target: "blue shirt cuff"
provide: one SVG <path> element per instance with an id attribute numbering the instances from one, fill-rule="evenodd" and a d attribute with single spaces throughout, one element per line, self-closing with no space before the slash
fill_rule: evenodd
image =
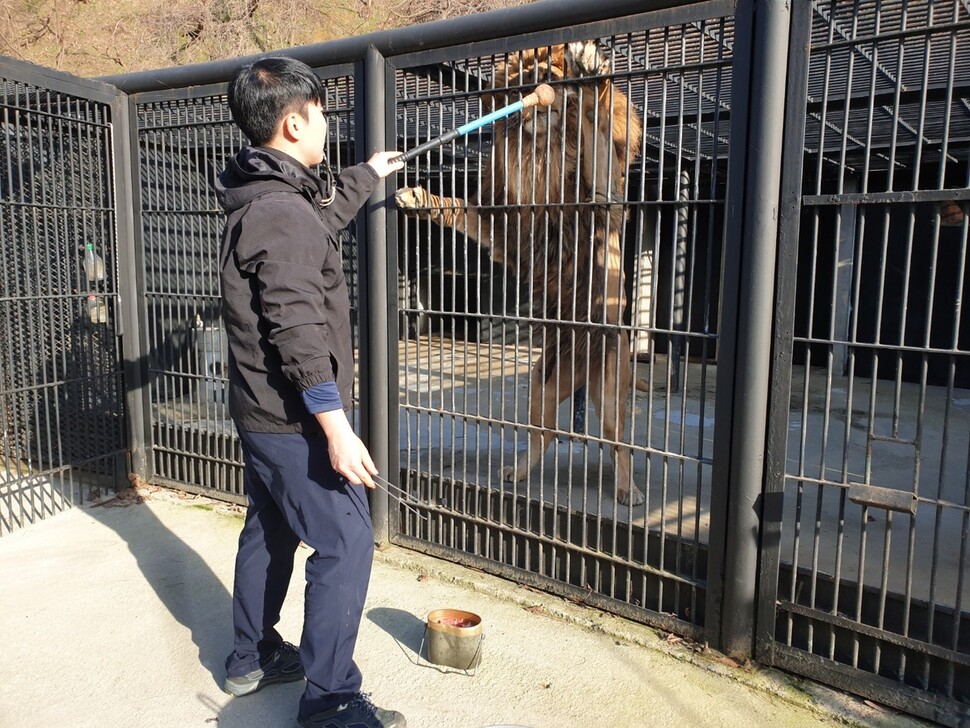
<path id="1" fill-rule="evenodd" d="M 335 381 L 326 381 L 309 388 L 301 393 L 304 403 L 310 413 L 313 414 L 343 409 L 342 401 Z"/>

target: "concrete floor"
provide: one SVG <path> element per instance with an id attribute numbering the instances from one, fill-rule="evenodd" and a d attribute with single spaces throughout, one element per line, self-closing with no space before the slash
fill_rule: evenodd
<path id="1" fill-rule="evenodd" d="M 970 603 L 970 554 L 963 538 L 970 499 L 965 473 L 970 469 L 970 391 L 887 381 L 827 374 L 824 369 L 795 367 L 788 419 L 787 475 L 780 549 L 781 561 L 928 602 L 951 607 Z M 675 392 L 665 355 L 637 363 L 637 376 L 650 384 L 650 392 L 634 391 L 624 440 L 632 447 L 634 479 L 647 496 L 645 505 L 631 509 L 616 503 L 611 453 L 602 441 L 593 405 L 587 407 L 585 434 L 574 431 L 572 401 L 559 406 L 559 435 L 524 483 L 502 485 L 500 474 L 526 447 L 530 369 L 539 351 L 522 344 L 477 344 L 437 337 L 423 337 L 400 343 L 400 454 L 402 467 L 486 488 L 501 488 L 622 523 L 631 522 L 681 538 L 707 543 L 710 523 L 716 365 L 691 363 L 683 368 L 683 388 Z M 157 414 L 167 421 L 218 433 L 232 430 L 223 403 L 178 401 L 159 405 Z M 920 494 L 915 515 L 862 506 L 847 498 L 850 483 L 867 483 L 885 489 Z"/>
<path id="2" fill-rule="evenodd" d="M 782 562 L 881 588 L 945 606 L 970 603 L 970 554 L 963 538 L 970 506 L 970 391 L 857 377 L 829 376 L 823 368 L 795 367 L 788 419 L 787 474 L 780 550 Z M 612 456 L 604 445 L 592 402 L 588 403 L 585 434 L 575 433 L 571 400 L 558 409 L 559 434 L 527 480 L 513 487 L 516 492 L 624 523 L 629 522 L 706 544 L 710 522 L 716 365 L 691 363 L 683 368 L 683 387 L 674 392 L 666 355 L 637 364 L 637 376 L 651 385 L 650 392 L 634 391 L 624 440 L 633 450 L 633 478 L 647 498 L 644 505 L 631 509 L 615 503 Z M 402 466 L 490 488 L 502 487 L 499 475 L 526 447 L 529 401 L 529 370 L 540 352 L 522 345 L 474 344 L 437 338 L 425 338 L 402 345 L 400 432 Z M 848 484 L 865 483 L 892 491 L 917 492 L 921 499 L 913 515 L 864 506 L 848 499 Z"/>
<path id="3" fill-rule="evenodd" d="M 0 538 L 0 632 L 5 638 L 3 678 L 0 682 L 0 727 L 39 728 L 54 725 L 100 728 L 205 728 L 270 728 L 294 725 L 300 684 L 274 686 L 247 698 L 231 699 L 217 688 L 231 643 L 230 596 L 235 543 L 241 524 L 241 508 L 150 486 L 98 505 L 74 508 Z M 740 667 L 716 653 L 630 622 L 447 563 L 394 548 L 377 555 L 356 654 L 374 701 L 404 712 L 411 728 L 477 728 L 500 725 L 551 728 L 670 726 L 783 726 L 795 728 L 821 725 L 922 726 L 922 722 L 775 671 Z M 421 649 L 427 612 L 444 607 L 471 610 L 482 617 L 485 638 L 482 664 L 473 675 L 430 664 Z M 279 628 L 287 639 L 298 640 L 302 614 L 302 561 L 308 553 L 302 548 Z"/>
<path id="4" fill-rule="evenodd" d="M 831 375 L 821 368 L 795 367 L 788 417 L 787 473 L 779 552 L 781 562 L 818 575 L 864 585 L 900 604 L 923 602 L 965 609 L 970 600 L 970 543 L 965 538 L 970 501 L 966 477 L 970 447 L 970 391 Z M 427 337 L 402 344 L 400 376 L 400 456 L 403 467 L 490 490 L 498 488 L 619 523 L 631 522 L 674 537 L 707 543 L 710 520 L 716 365 L 691 363 L 684 368 L 682 391 L 674 391 L 666 356 L 637 364 L 638 377 L 651 383 L 650 391 L 633 393 L 625 440 L 633 449 L 634 478 L 646 495 L 646 504 L 632 509 L 615 503 L 611 457 L 601 440 L 594 408 L 588 408 L 584 435 L 573 430 L 572 402 L 563 403 L 558 412 L 560 434 L 524 483 L 501 483 L 501 473 L 525 447 L 530 369 L 538 351 L 521 345 L 477 344 Z M 178 401 L 158 407 L 158 414 L 173 423 L 217 433 L 231 430 L 223 405 L 209 401 L 200 406 Z M 868 483 L 890 491 L 919 493 L 914 515 L 854 503 L 848 497 L 850 483 Z M 778 598 L 802 603 L 811 590 L 783 583 Z"/>

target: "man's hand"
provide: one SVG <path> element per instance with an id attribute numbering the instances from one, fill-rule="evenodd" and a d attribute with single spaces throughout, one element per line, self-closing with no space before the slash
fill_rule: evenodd
<path id="1" fill-rule="evenodd" d="M 390 174 L 403 168 L 405 162 L 396 160 L 401 156 L 401 152 L 395 151 L 386 151 L 376 153 L 366 162 L 374 169 L 380 178 L 385 178 Z"/>
<path id="2" fill-rule="evenodd" d="M 379 473 L 366 447 L 353 430 L 343 410 L 339 409 L 329 412 L 319 413 L 315 415 L 328 440 L 330 461 L 335 471 L 347 478 L 351 484 L 358 485 L 362 483 L 369 488 L 375 488 L 375 484 L 371 476 Z"/>

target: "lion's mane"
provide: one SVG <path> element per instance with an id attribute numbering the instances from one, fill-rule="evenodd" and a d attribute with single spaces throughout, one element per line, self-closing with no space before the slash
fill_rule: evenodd
<path id="1" fill-rule="evenodd" d="M 563 322 L 616 321 L 620 315 L 595 310 L 603 307 L 602 266 L 623 264 L 609 258 L 617 255 L 608 242 L 609 234 L 619 235 L 625 218 L 621 204 L 628 165 L 640 151 L 642 122 L 626 95 L 608 80 L 570 78 L 563 44 L 514 54 L 496 67 L 489 102 L 494 109 L 513 102 L 540 82 L 552 83 L 557 93 L 552 107 L 528 109 L 495 125 L 492 153 L 483 171 L 475 203 L 491 221 L 491 256 L 513 270 L 539 314 Z"/>

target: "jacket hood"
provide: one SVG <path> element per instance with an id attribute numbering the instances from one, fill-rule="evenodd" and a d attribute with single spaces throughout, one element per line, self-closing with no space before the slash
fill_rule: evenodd
<path id="1" fill-rule="evenodd" d="M 247 147 L 242 148 L 228 163 L 225 170 L 219 174 L 214 184 L 218 200 L 228 214 L 243 207 L 257 197 L 272 191 L 292 191 L 306 195 L 313 199 L 323 199 L 326 184 L 321 178 L 295 159 L 280 151 L 264 147 Z"/>

